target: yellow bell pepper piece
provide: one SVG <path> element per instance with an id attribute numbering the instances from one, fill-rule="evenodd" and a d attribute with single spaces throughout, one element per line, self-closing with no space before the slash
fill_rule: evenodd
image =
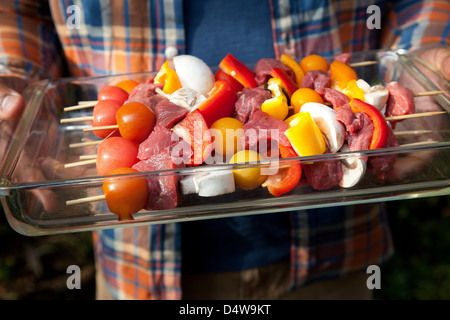
<path id="1" fill-rule="evenodd" d="M 166 61 L 161 67 L 160 71 L 157 74 L 154 79 L 154 83 L 157 83 L 164 84 L 163 91 L 164 92 L 168 94 L 171 94 L 176 91 L 182 87 L 179 79 L 176 73 L 173 69 L 169 67 L 169 61 Z"/>
<path id="2" fill-rule="evenodd" d="M 301 87 L 303 78 L 304 77 L 304 73 L 303 69 L 300 66 L 294 59 L 289 56 L 285 54 L 281 54 L 280 60 L 284 65 L 288 67 L 294 72 L 296 80 L 296 84 L 300 87 Z"/>
<path id="3" fill-rule="evenodd" d="M 303 113 L 299 113 L 290 123 L 291 127 L 284 132 L 298 156 L 309 156 L 323 154 L 326 150 L 326 142 L 319 128 L 308 111 Z"/>
<path id="4" fill-rule="evenodd" d="M 347 86 L 343 89 L 343 93 L 347 95 L 350 99 L 354 99 L 354 98 L 364 101 L 364 91 L 357 85 L 356 80 L 350 80 L 347 84 Z"/>
<path id="5" fill-rule="evenodd" d="M 271 92 L 273 97 L 264 101 L 261 106 L 261 110 L 274 117 L 283 121 L 287 116 L 289 112 L 289 108 L 288 104 L 287 99 L 282 91 L 281 80 L 277 78 L 271 78 L 268 82 L 268 88 Z"/>
<path id="6" fill-rule="evenodd" d="M 290 123 L 296 118 L 302 115 L 301 114 L 300 112 L 298 113 L 296 113 L 292 115 L 285 120 L 283 121 L 286 123 L 291 127 Z"/>

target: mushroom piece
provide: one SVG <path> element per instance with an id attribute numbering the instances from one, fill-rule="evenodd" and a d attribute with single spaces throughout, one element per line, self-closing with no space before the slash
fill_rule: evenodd
<path id="1" fill-rule="evenodd" d="M 365 81 L 359 78 L 356 82 L 357 86 L 364 91 L 364 101 L 372 105 L 384 114 L 385 107 L 389 96 L 389 90 L 383 86 L 379 85 L 371 86 Z"/>
<path id="2" fill-rule="evenodd" d="M 318 126 L 324 137 L 328 148 L 331 153 L 338 152 L 340 148 L 341 148 L 345 141 L 346 132 L 344 127 L 342 123 L 336 120 L 336 111 L 329 107 L 323 104 L 319 103 L 312 102 L 308 102 L 301 107 L 300 112 L 309 112 L 311 116 Z"/>
<path id="3" fill-rule="evenodd" d="M 183 194 L 197 194 L 202 197 L 212 197 L 234 192 L 235 190 L 235 185 L 234 176 L 232 170 L 224 169 L 226 170 L 221 170 L 201 173 L 197 174 L 190 175 L 180 180 L 181 189 Z"/>
<path id="4" fill-rule="evenodd" d="M 356 154 L 354 155 L 350 155 L 344 159 L 341 159 L 343 175 L 339 185 L 344 188 L 350 188 L 354 186 L 360 182 L 364 176 L 366 171 L 366 161 Z M 344 144 L 340 151 L 345 152 L 351 151 L 347 145 L 348 144 Z"/>
<path id="5" fill-rule="evenodd" d="M 190 112 L 191 112 L 198 108 L 203 102 L 207 100 L 205 96 L 190 88 L 181 88 L 177 90 L 171 94 L 164 93 L 160 88 L 155 88 L 155 92 L 169 100 L 171 102 L 181 107 L 185 108 Z"/>

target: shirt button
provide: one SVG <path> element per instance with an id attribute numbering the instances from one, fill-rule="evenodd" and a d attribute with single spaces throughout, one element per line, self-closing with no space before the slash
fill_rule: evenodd
<path id="1" fill-rule="evenodd" d="M 168 46 L 165 50 L 165 57 L 168 59 L 170 59 L 176 56 L 177 54 L 178 56 L 178 51 L 175 47 L 171 46 Z"/>

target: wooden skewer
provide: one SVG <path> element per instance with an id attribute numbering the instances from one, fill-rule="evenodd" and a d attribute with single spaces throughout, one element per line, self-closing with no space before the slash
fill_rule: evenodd
<path id="1" fill-rule="evenodd" d="M 417 142 L 406 144 L 402 144 L 401 147 L 405 147 L 418 146 L 432 144 L 438 143 L 438 141 L 419 141 L 421 142 Z"/>
<path id="2" fill-rule="evenodd" d="M 86 101 L 79 101 L 79 105 L 88 105 L 95 104 L 99 101 L 97 100 L 88 100 Z"/>
<path id="3" fill-rule="evenodd" d="M 441 111 L 439 112 L 428 112 L 411 114 L 396 116 L 386 117 L 385 120 L 388 121 L 402 120 L 405 119 L 422 117 L 429 116 L 437 115 L 442 114 L 447 112 L 445 111 Z M 117 129 L 120 127 L 117 125 L 111 125 L 107 126 L 103 126 L 84 128 L 83 131 L 85 132 L 101 130 L 106 130 Z"/>
<path id="4" fill-rule="evenodd" d="M 82 155 L 78 158 L 81 160 L 97 159 L 95 158 L 97 158 L 97 154 L 92 154 L 94 155 Z"/>
<path id="5" fill-rule="evenodd" d="M 106 199 L 105 195 L 97 195 L 99 196 L 94 196 L 77 199 L 71 200 L 66 201 L 66 205 L 74 205 L 81 204 L 94 201 L 99 201 L 104 200 Z M 421 141 L 423 142 L 418 142 L 406 144 L 401 145 L 401 147 L 407 147 L 424 145 L 437 143 L 439 141 Z M 278 169 L 281 169 L 289 167 L 289 165 L 285 165 L 278 167 Z"/>
<path id="6" fill-rule="evenodd" d="M 100 126 L 96 127 L 84 128 L 83 131 L 87 132 L 91 131 L 104 130 L 118 129 L 120 127 L 117 125 L 109 125 L 107 126 Z"/>
<path id="7" fill-rule="evenodd" d="M 66 205 L 72 205 L 81 204 L 93 201 L 100 201 L 106 199 L 105 195 L 101 195 L 97 196 L 94 196 L 88 197 L 72 200 L 66 201 Z"/>
<path id="8" fill-rule="evenodd" d="M 100 195 L 98 196 L 92 196 L 78 199 L 70 200 L 66 201 L 66 205 L 74 205 L 81 204 L 94 201 L 99 201 L 104 200 L 106 199 L 105 195 Z M 291 165 L 282 165 L 284 166 L 279 166 L 278 169 L 288 168 Z"/>
<path id="9" fill-rule="evenodd" d="M 61 119 L 60 122 L 63 123 L 79 122 L 84 121 L 91 121 L 95 118 L 92 116 L 84 116 L 80 117 L 77 117 Z"/>
<path id="10" fill-rule="evenodd" d="M 89 160 L 84 160 L 76 162 L 70 163 L 65 164 L 64 166 L 65 168 L 69 168 L 84 165 L 91 164 L 95 164 L 97 160 L 98 159 L 87 159 Z"/>
<path id="11" fill-rule="evenodd" d="M 98 140 L 94 141 L 89 141 L 77 143 L 69 144 L 69 148 L 75 148 L 79 147 L 90 146 L 99 144 L 104 140 Z"/>
<path id="12" fill-rule="evenodd" d="M 406 135 L 421 134 L 431 133 L 434 131 L 430 130 L 412 130 L 408 131 L 393 131 L 394 134 L 398 136 L 402 135 Z"/>
<path id="13" fill-rule="evenodd" d="M 415 97 L 419 97 L 432 95 L 436 95 L 450 92 L 448 91 L 441 90 L 437 90 L 435 91 L 427 91 L 419 93 L 415 93 L 414 96 Z M 329 102 L 325 102 L 324 104 L 330 106 L 332 106 L 333 105 Z M 294 109 L 294 107 L 290 105 L 289 108 L 290 109 Z"/>
<path id="14" fill-rule="evenodd" d="M 82 102 L 78 102 L 80 103 L 77 105 L 66 107 L 65 106 L 64 111 L 71 111 L 88 108 L 94 107 L 97 103 L 99 101 L 86 101 Z"/>
<path id="15" fill-rule="evenodd" d="M 83 161 L 81 161 L 70 164 L 69 165 L 69 166 L 73 166 L 89 164 L 93 163 L 93 160 L 92 162 L 83 160 L 92 160 L 97 159 L 97 154 L 92 154 L 90 155 L 82 155 L 78 158 Z M 407 131 L 393 131 L 394 134 L 398 136 L 406 135 L 423 134 L 431 133 L 434 131 L 430 130 L 409 130 Z M 283 169 L 284 168 L 289 167 L 289 165 L 287 165 L 279 167 L 279 169 Z M 88 142 L 91 143 L 98 143 L 98 141 L 94 141 L 92 142 Z"/>
<path id="16" fill-rule="evenodd" d="M 69 107 L 63 109 L 66 111 L 70 111 L 94 106 L 96 101 L 81 101 L 79 105 Z M 94 116 L 84 116 L 82 117 L 78 117 L 62 119 L 59 121 L 62 123 L 66 123 L 86 121 L 92 121 Z M 447 93 L 449 91 L 438 90 L 434 91 L 428 91 L 414 94 L 414 97 L 418 97 L 425 96 Z M 117 125 L 112 126 L 107 126 L 92 128 L 87 128 L 83 131 L 105 130 L 110 129 L 118 129 Z M 366 61 L 363 63 L 372 63 L 377 61 Z M 294 109 L 294 106 L 289 106 L 289 109 Z M 326 105 L 332 105 L 328 102 L 325 102 Z"/>
<path id="17" fill-rule="evenodd" d="M 355 62 L 348 65 L 351 67 L 357 67 L 362 66 L 373 65 L 378 63 L 378 61 L 362 61 L 360 62 Z"/>
<path id="18" fill-rule="evenodd" d="M 438 90 L 436 91 L 428 91 L 414 94 L 414 97 L 419 97 L 424 96 L 435 95 L 439 94 L 448 93 L 449 91 L 440 90 L 440 91 Z"/>
<path id="19" fill-rule="evenodd" d="M 427 112 L 410 114 L 397 116 L 387 117 L 384 119 L 387 121 L 404 120 L 402 119 L 417 118 L 421 117 L 437 115 L 447 113 L 446 111 L 439 111 L 437 112 Z"/>

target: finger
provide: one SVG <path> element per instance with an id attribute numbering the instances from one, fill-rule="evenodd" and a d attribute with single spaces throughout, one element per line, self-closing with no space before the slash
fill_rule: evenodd
<path id="1" fill-rule="evenodd" d="M 433 65 L 440 70 L 445 79 L 450 80 L 450 48 L 438 48 L 436 49 L 432 49 L 426 50 L 421 54 L 421 58 L 429 62 Z"/>
<path id="2" fill-rule="evenodd" d="M 25 102 L 23 98 L 19 93 L 8 87 L 0 83 L 0 119 L 7 120 L 13 120 L 18 118 L 21 114 L 25 106 Z"/>
<path id="3" fill-rule="evenodd" d="M 441 67 L 442 65 L 441 70 L 445 78 L 446 79 L 450 81 L 450 50 L 448 50 L 447 53 L 447 55 L 442 58 Z"/>
<path id="4" fill-rule="evenodd" d="M 450 49 L 448 48 L 440 48 L 436 50 L 435 50 L 433 59 L 434 63 L 434 64 L 442 73 L 447 80 L 450 80 Z"/>
<path id="5" fill-rule="evenodd" d="M 27 183 L 27 182 L 32 183 L 40 182 L 45 180 L 44 176 L 40 169 L 33 165 L 29 165 L 34 163 L 34 159 L 28 153 L 24 152 L 20 157 L 18 167 L 21 168 L 17 173 L 16 177 L 20 182 Z M 38 188 L 33 188 L 31 191 L 37 200 L 41 203 L 43 207 L 46 212 L 51 213 L 56 211 L 58 207 L 58 200 L 56 195 L 54 191 L 50 189 Z M 24 165 L 26 162 L 28 165 Z"/>
<path id="6" fill-rule="evenodd" d="M 68 169 L 64 167 L 64 164 L 57 160 L 50 157 L 42 157 L 37 160 L 37 165 L 41 170 L 47 180 L 62 179 L 69 179 L 74 177 L 78 177 L 85 176 L 91 174 L 95 175 L 97 174 L 95 166 L 94 167 L 90 166 L 81 166 Z"/>
<path id="7" fill-rule="evenodd" d="M 436 150 L 424 150 L 426 151 L 417 152 L 409 154 L 405 157 L 397 158 L 389 173 L 389 181 L 403 181 L 409 177 L 413 177 L 418 175 L 424 171 L 429 163 L 429 159 L 433 159 L 436 154 Z"/>

